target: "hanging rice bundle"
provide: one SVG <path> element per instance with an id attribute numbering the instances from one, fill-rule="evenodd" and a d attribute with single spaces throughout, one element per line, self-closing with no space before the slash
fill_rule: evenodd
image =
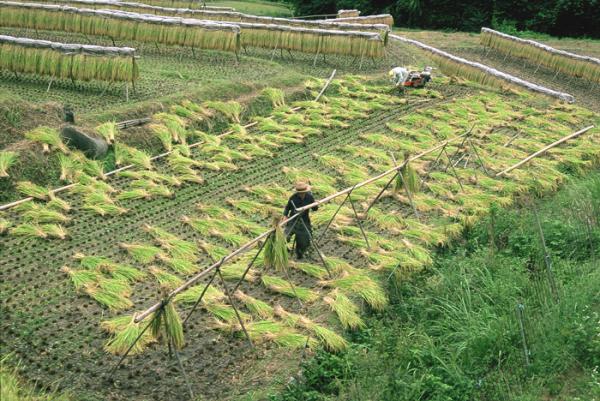
<path id="1" fill-rule="evenodd" d="M 57 30 L 83 34 L 108 36 L 114 39 L 185 46 L 196 48 L 237 52 L 239 48 L 240 28 L 234 24 L 170 17 L 155 16 L 122 11 L 106 10 L 81 9 L 68 6 L 1 1 L 0 25 L 8 27 L 14 27 L 41 30 Z M 135 68 L 135 63 L 129 63 L 121 68 Z M 82 64 L 80 60 L 75 62 L 75 67 Z M 86 70 L 82 69 L 82 74 L 86 75 Z"/>
<path id="2" fill-rule="evenodd" d="M 274 25 L 246 23 L 238 23 L 242 29 L 241 42 L 243 47 L 257 47 L 271 49 L 280 49 L 315 54 L 325 54 L 344 55 L 360 57 L 382 57 L 384 53 L 385 41 L 380 33 L 356 31 L 341 31 L 330 29 L 315 29 Z"/>
<path id="3" fill-rule="evenodd" d="M 272 268 L 276 271 L 279 272 L 287 270 L 288 266 L 288 260 L 289 256 L 287 246 L 287 242 L 285 234 L 280 224 L 282 220 L 283 216 L 275 215 L 273 218 L 272 226 L 274 231 L 270 234 L 266 240 L 266 243 L 264 247 L 264 260 L 265 268 Z"/>
<path id="4" fill-rule="evenodd" d="M 338 290 L 336 288 L 327 296 L 323 298 L 324 302 L 335 312 L 343 327 L 351 330 L 360 329 L 366 326 L 360 315 L 358 308 L 349 298 Z"/>
<path id="5" fill-rule="evenodd" d="M 338 10 L 336 18 L 350 18 L 359 17 L 361 12 L 359 10 L 355 9 L 351 9 L 345 10 L 346 9 L 341 9 L 339 10 Z"/>
<path id="6" fill-rule="evenodd" d="M 0 178 L 5 177 L 9 177 L 8 170 L 17 160 L 17 153 L 12 151 L 0 151 Z"/>
<path id="7" fill-rule="evenodd" d="M 509 35 L 487 28 L 482 28 L 480 38 L 481 44 L 497 50 L 512 57 L 524 58 L 530 61 L 534 64 L 542 65 L 552 70 L 588 80 L 600 84 L 600 59 L 576 54 L 556 49 L 538 42 L 519 38 Z"/>
<path id="8" fill-rule="evenodd" d="M 0 35 L 0 68 L 17 73 L 24 73 L 50 76 L 54 78 L 88 81 L 94 80 L 111 82 L 120 81 L 134 82 L 139 76 L 137 64 L 135 60 L 135 49 L 129 48 L 109 47 L 75 44 L 68 44 Z M 10 10 L 1 5 L 3 11 L 1 15 Z"/>
<path id="9" fill-rule="evenodd" d="M 394 187 L 394 192 L 397 193 L 401 191 L 406 187 L 411 194 L 414 194 L 418 192 L 420 188 L 420 178 L 418 174 L 411 164 L 409 155 L 405 153 L 404 157 L 403 166 L 399 169 L 399 173 L 396 179 Z"/>
<path id="10" fill-rule="evenodd" d="M 178 350 L 182 349 L 184 345 L 184 336 L 182 323 L 178 313 L 175 308 L 174 301 L 170 300 L 171 301 L 166 301 L 163 307 L 154 313 L 152 317 L 153 320 L 150 329 L 153 337 L 159 340 L 163 340 L 166 344 L 170 344 Z"/>
<path id="11" fill-rule="evenodd" d="M 575 100 L 572 95 L 550 89 L 502 72 L 479 63 L 473 62 L 453 55 L 420 42 L 396 35 L 390 34 L 390 38 L 398 41 L 416 46 L 430 53 L 432 60 L 448 75 L 460 77 L 469 80 L 485 85 L 500 88 L 508 86 L 512 86 L 525 89 L 552 97 L 557 98 L 572 104 Z"/>

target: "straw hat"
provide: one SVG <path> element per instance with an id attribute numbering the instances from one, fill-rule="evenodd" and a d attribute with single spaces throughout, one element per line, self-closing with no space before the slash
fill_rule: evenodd
<path id="1" fill-rule="evenodd" d="M 310 185 L 305 182 L 297 182 L 295 185 L 295 189 L 296 193 L 305 193 L 310 191 L 311 189 Z"/>

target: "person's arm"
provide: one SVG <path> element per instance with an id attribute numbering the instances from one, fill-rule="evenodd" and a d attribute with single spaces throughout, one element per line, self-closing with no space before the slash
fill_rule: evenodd
<path id="1" fill-rule="evenodd" d="M 283 215 L 286 217 L 289 217 L 293 209 L 291 198 L 289 199 L 284 209 Z"/>
<path id="2" fill-rule="evenodd" d="M 312 193 L 312 192 L 311 192 L 307 194 L 308 198 L 308 204 L 316 202 L 315 201 L 314 197 Z M 319 206 L 317 205 L 316 205 L 310 209 L 313 211 L 317 211 Z"/>

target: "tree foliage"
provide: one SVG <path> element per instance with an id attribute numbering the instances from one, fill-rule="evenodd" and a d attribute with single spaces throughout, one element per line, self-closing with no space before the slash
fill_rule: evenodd
<path id="1" fill-rule="evenodd" d="M 393 15 L 397 25 L 416 28 L 476 31 L 485 26 L 505 31 L 509 33 L 517 31 L 533 31 L 559 36 L 584 36 L 600 38 L 600 0 L 542 0 L 533 2 L 526 0 L 498 0 L 494 1 L 474 0 L 315 0 L 287 0 L 294 7 L 296 15 L 332 14 L 341 9 L 359 9 L 363 15 L 378 13 L 389 13 Z"/>

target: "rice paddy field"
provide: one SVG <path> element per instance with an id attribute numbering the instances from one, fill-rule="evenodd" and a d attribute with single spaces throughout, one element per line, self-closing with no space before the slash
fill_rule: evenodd
<path id="1" fill-rule="evenodd" d="M 450 245 L 494 208 L 507 207 L 525 198 L 550 195 L 573 177 L 597 169 L 600 162 L 599 89 L 574 76 L 568 85 L 551 71 L 487 52 L 468 34 L 402 32 L 432 45 L 575 96 L 574 105 L 511 86 L 494 88 L 434 71 L 432 82 L 425 88 L 396 92 L 387 80 L 389 65 L 429 66 L 431 58 L 415 48 L 392 42 L 386 46 L 386 58 L 360 60 L 355 57 L 311 54 L 250 48 L 237 57 L 230 53 L 123 41 L 115 45 L 137 48 L 140 78 L 126 100 L 123 85 L 59 80 L 51 84 L 47 78 L 4 71 L 0 77 L 0 203 L 29 199 L 0 211 L 0 293 L 2 313 L 0 346 L 1 364 L 26 383 L 73 400 L 240 400 L 256 390 L 282 388 L 315 351 L 343 352 L 351 338 L 365 326 L 364 318 L 386 310 L 389 283 L 405 281 L 431 267 L 434 250 Z M 273 215 L 280 215 L 297 181 L 310 182 L 315 199 L 322 199 L 347 188 L 356 188 L 326 201 L 311 213 L 314 243 L 305 259 L 295 261 Z M 65 103 L 73 108 L 79 126 L 112 145 L 108 157 L 96 161 L 66 147 L 58 135 Z M 88 40 L 97 45 L 112 46 L 111 39 L 54 31 L 39 31 L 0 27 L 0 34 L 64 42 Z M 218 2 L 206 2 L 267 15 L 287 16 L 278 4 L 259 2 Z M 593 128 L 508 173 L 501 172 L 549 144 L 593 124 Z M 227 255 L 270 230 L 274 232 L 231 260 Z M 590 54 L 600 53 L 598 42 L 568 43 Z M 115 123 L 146 116 L 150 122 L 131 128 L 121 128 Z M 319 97 L 333 68 L 338 72 Z M 357 185 L 380 174 L 380 178 L 364 186 Z M 70 183 L 67 190 L 49 190 Z"/>

